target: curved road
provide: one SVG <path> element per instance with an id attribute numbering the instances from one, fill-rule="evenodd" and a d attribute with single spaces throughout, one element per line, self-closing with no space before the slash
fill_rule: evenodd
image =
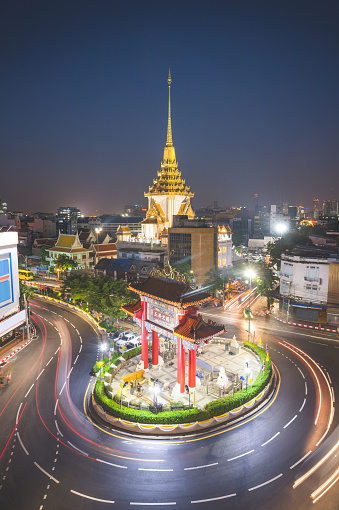
<path id="1" fill-rule="evenodd" d="M 93 380 L 89 372 L 99 355 L 98 338 L 91 325 L 71 312 L 35 299 L 30 308 L 40 336 L 11 361 L 12 381 L 11 386 L 0 389 L 0 509 L 100 509 L 112 506 L 121 509 L 137 506 L 145 508 L 160 508 L 167 506 L 179 508 L 256 509 L 319 508 L 338 509 L 338 483 L 317 499 L 336 480 L 337 458 L 331 453 L 324 463 L 323 458 L 339 442 L 338 422 L 332 402 L 338 391 L 339 378 L 336 374 L 339 344 L 337 336 L 287 327 L 271 320 L 255 318 L 257 332 L 268 345 L 270 353 L 280 375 L 279 390 L 271 404 L 256 416 L 228 428 L 196 437 L 190 436 L 171 439 L 145 439 L 107 430 L 92 422 L 87 415 L 85 397 Z M 206 314 L 217 314 L 229 325 L 228 334 L 244 335 L 245 322 L 220 311 L 206 310 Z M 311 494 L 325 482 L 326 486 L 311 498 Z"/>

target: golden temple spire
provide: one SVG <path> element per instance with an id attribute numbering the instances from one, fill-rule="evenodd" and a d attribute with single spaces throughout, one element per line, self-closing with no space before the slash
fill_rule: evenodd
<path id="1" fill-rule="evenodd" d="M 169 70 L 168 79 L 167 79 L 169 90 L 168 114 L 167 136 L 166 145 L 164 149 L 164 153 L 163 164 L 168 165 L 176 165 L 175 149 L 173 145 L 172 133 L 171 120 L 171 115 L 170 92 L 170 88 L 172 81 L 171 77 L 170 68 Z"/>
<path id="2" fill-rule="evenodd" d="M 171 119 L 171 115 L 170 96 L 170 87 L 172 82 L 170 70 L 169 68 L 168 80 L 167 80 L 169 88 L 169 93 L 168 112 L 168 118 L 167 137 L 166 146 L 172 146 L 173 144 L 172 136 Z"/>

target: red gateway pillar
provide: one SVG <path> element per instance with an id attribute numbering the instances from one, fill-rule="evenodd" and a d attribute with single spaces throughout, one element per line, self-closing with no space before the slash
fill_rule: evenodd
<path id="1" fill-rule="evenodd" d="M 185 389 L 185 350 L 183 346 L 182 338 L 177 337 L 177 342 L 178 340 L 177 347 L 177 382 L 180 386 L 180 393 L 184 393 Z"/>
<path id="2" fill-rule="evenodd" d="M 147 302 L 143 301 L 141 303 L 142 310 L 141 321 L 141 358 L 144 363 L 144 369 L 148 369 L 148 350 L 147 331 L 145 326 L 145 322 L 147 318 Z"/>
<path id="3" fill-rule="evenodd" d="M 189 383 L 188 385 L 190 389 L 195 389 L 196 383 L 196 349 L 194 348 L 189 350 Z"/>
<path id="4" fill-rule="evenodd" d="M 152 331 L 152 364 L 153 366 L 157 366 L 159 363 L 158 355 L 159 351 L 159 339 L 158 334 L 156 331 Z"/>

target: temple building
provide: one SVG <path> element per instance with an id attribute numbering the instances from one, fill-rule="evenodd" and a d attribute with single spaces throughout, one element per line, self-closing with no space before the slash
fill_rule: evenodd
<path id="1" fill-rule="evenodd" d="M 170 94 L 170 88 L 172 81 L 170 71 L 168 77 L 169 96 L 168 107 L 168 114 L 167 137 L 161 168 L 157 174 L 157 178 L 153 180 L 153 184 L 145 194 L 148 199 L 148 208 L 145 220 L 141 222 L 142 228 L 141 238 L 145 242 L 160 243 L 167 246 L 168 232 L 168 228 L 172 227 L 173 219 L 173 215 L 186 215 L 190 220 L 195 217 L 190 201 L 194 194 L 186 184 L 178 168 L 172 136 Z"/>

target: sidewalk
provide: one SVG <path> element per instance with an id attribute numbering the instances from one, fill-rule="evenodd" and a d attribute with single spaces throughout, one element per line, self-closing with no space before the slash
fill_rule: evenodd
<path id="1" fill-rule="evenodd" d="M 297 321 L 288 321 L 283 319 L 285 318 L 281 318 L 281 314 L 280 316 L 276 315 L 272 315 L 271 317 L 276 320 L 285 324 L 301 327 L 313 329 L 323 331 L 330 332 L 339 333 L 339 325 L 336 329 L 332 324 L 332 326 L 327 324 L 323 327 L 319 325 L 312 325 L 306 322 L 301 321 L 295 322 Z"/>
<path id="2" fill-rule="evenodd" d="M 197 384 L 195 393 L 176 395 L 175 391 L 177 380 L 177 360 L 176 356 L 165 361 L 159 355 L 159 367 L 153 367 L 149 359 L 149 370 L 144 372 L 142 379 L 135 381 L 140 383 L 141 391 L 137 393 L 136 382 L 132 388 L 130 382 L 123 392 L 123 399 L 125 405 L 145 404 L 145 406 L 154 405 L 156 399 L 157 405 L 162 404 L 164 409 L 175 402 L 181 402 L 185 405 L 190 403 L 202 409 L 207 403 L 233 392 L 233 387 L 245 387 L 247 378 L 248 385 L 255 380 L 260 371 L 261 365 L 255 355 L 240 347 L 238 354 L 231 354 L 225 350 L 225 343 L 211 343 L 203 347 L 203 353 L 197 357 Z M 105 385 L 111 387 L 112 396 L 120 393 L 122 377 L 130 374 L 138 370 L 138 364 L 141 359 L 140 355 L 128 360 L 109 384 L 110 375 L 105 373 Z M 154 392 L 154 383 L 151 379 L 157 380 L 156 385 L 158 392 L 156 398 Z M 186 378 L 188 374 L 188 356 L 186 356 Z M 164 356 L 164 346 L 160 344 L 160 353 Z"/>
<path id="3" fill-rule="evenodd" d="M 23 339 L 17 340 L 15 339 L 6 345 L 1 348 L 0 349 L 0 366 L 8 362 L 11 358 L 25 347 L 32 341 L 33 337 L 29 338 L 31 339 Z"/>

